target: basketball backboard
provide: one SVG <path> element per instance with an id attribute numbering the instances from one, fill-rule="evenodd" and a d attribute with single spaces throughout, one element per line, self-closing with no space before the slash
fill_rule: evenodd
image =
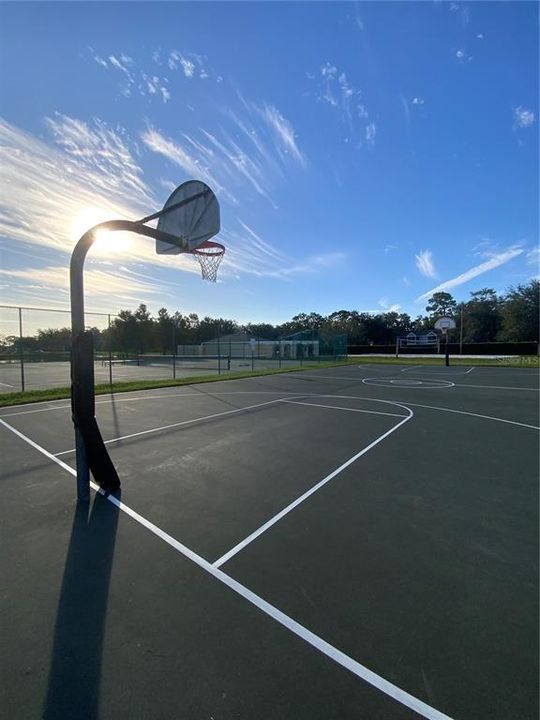
<path id="1" fill-rule="evenodd" d="M 455 329 L 456 325 L 455 321 L 452 318 L 444 317 L 437 320 L 434 325 L 435 329 L 442 331 L 446 333 L 448 330 Z"/>
<path id="2" fill-rule="evenodd" d="M 220 213 L 219 204 L 213 191 L 202 181 L 190 180 L 179 186 L 169 197 L 158 220 L 157 230 L 182 239 L 187 243 L 185 249 L 161 239 L 156 239 L 156 254 L 176 254 L 193 251 L 220 231 Z"/>

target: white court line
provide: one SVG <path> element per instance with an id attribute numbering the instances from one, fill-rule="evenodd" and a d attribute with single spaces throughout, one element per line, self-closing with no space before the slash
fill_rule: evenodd
<path id="1" fill-rule="evenodd" d="M 0 418 L 0 424 L 9 430 L 48 458 L 73 475 L 76 476 L 76 471 L 64 462 L 53 455 L 12 426 Z"/>
<path id="2" fill-rule="evenodd" d="M 279 390 L 267 391 L 258 390 L 256 391 L 232 391 L 216 393 L 207 393 L 202 391 L 194 392 L 165 393 L 157 395 L 148 395 L 132 397 L 120 397 L 116 396 L 112 399 L 96 400 L 95 405 L 114 404 L 149 400 L 156 399 L 169 399 L 179 397 L 192 397 L 204 399 L 223 396 L 236 395 L 273 395 L 285 393 L 287 395 L 298 395 L 298 393 L 290 391 L 277 391 Z M 0 417 L 11 417 L 21 415 L 40 413 L 49 411 L 58 410 L 71 409 L 71 404 L 57 405 L 43 408 L 40 403 L 36 403 L 39 407 L 28 410 L 6 413 L 0 415 Z M 6 406 L 6 409 L 12 408 L 17 406 Z M 122 396 L 129 395 L 129 393 L 122 393 Z M 142 392 L 140 390 L 131 392 Z M 43 401 L 48 403 L 53 401 Z"/>
<path id="3" fill-rule="evenodd" d="M 105 497 L 108 501 L 210 575 L 311 646 L 350 672 L 401 704 L 429 720 L 452 720 L 450 717 L 403 690 L 367 668 L 296 621 L 194 552 L 112 495 L 105 494 L 92 480 L 90 486 Z M 0 423 L 31 446 L 56 463 L 72 475 L 76 477 L 76 471 L 1 419 Z"/>
<path id="4" fill-rule="evenodd" d="M 519 387 L 497 386 L 485 385 L 467 384 L 463 384 L 455 383 L 456 387 L 471 388 L 491 389 L 510 390 L 525 391 L 536 392 L 540 392 L 540 388 L 529 388 Z"/>
<path id="5" fill-rule="evenodd" d="M 239 413 L 257 408 L 262 407 L 281 402 L 283 398 L 278 398 L 273 400 L 244 407 L 212 414 L 170 424 L 110 439 L 104 441 L 104 444 L 109 444 L 132 438 L 150 434 L 173 428 L 179 427 L 198 422 Z M 55 457 L 75 452 L 75 448 L 57 453 Z M 299 396 L 303 397 L 304 395 Z"/>
<path id="6" fill-rule="evenodd" d="M 15 386 L 11 384 L 0 382 L 1 387 L 2 386 L 14 388 Z"/>
<path id="7" fill-rule="evenodd" d="M 415 365 L 417 366 L 412 365 L 414 366 L 409 366 L 405 368 L 401 369 L 401 371 L 402 373 L 411 371 L 415 369 L 421 369 L 426 366 L 419 365 L 421 366 Z"/>
<path id="8" fill-rule="evenodd" d="M 471 367 L 471 368 L 467 370 L 464 374 L 468 374 L 474 370 L 475 370 L 475 367 Z"/>
<path id="9" fill-rule="evenodd" d="M 337 410 L 352 412 L 363 413 L 403 418 L 409 416 L 393 413 L 387 413 L 379 411 L 373 411 L 361 409 L 340 407 L 313 403 L 303 402 L 287 399 L 282 399 L 281 402 L 288 404 L 302 405 L 310 407 L 314 407 Z"/>
<path id="10" fill-rule="evenodd" d="M 458 414 L 505 423 L 528 428 L 536 430 L 540 430 L 540 427 L 496 417 L 471 412 L 439 407 L 420 404 L 407 401 L 407 404 L 412 406 Z"/>
<path id="11" fill-rule="evenodd" d="M 481 385 L 465 384 L 453 383 L 454 387 L 492 389 L 512 390 L 536 392 L 540 392 L 540 388 L 531 388 L 515 387 L 501 386 Z M 304 374 L 303 377 L 306 377 L 314 379 L 325 379 L 339 381 L 356 381 L 361 382 L 363 378 L 350 376 L 333 376 L 311 375 Z M 287 378 L 294 379 L 300 379 L 291 373 Z M 382 380 L 385 378 L 373 378 L 373 380 Z M 422 378 L 427 381 L 430 378 Z"/>
<path id="12" fill-rule="evenodd" d="M 292 502 L 252 533 L 213 563 L 214 567 L 219 567 L 230 559 L 303 502 L 331 480 L 395 431 L 415 415 L 408 407 L 409 415 L 407 416 L 389 430 L 377 438 L 371 443 L 353 456 Z"/>

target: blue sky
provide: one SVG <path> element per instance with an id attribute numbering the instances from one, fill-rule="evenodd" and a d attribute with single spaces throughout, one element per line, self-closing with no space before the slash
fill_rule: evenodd
<path id="1" fill-rule="evenodd" d="M 538 276 L 538 5 L 529 2 L 275 3 L 20 3 L 2 3 L 1 108 L 2 162 L 0 303 L 68 307 L 68 260 L 77 237 L 93 223 L 118 217 L 135 219 L 160 208 L 174 187 L 191 178 L 205 180 L 219 196 L 223 226 L 218 239 L 228 247 L 216 286 L 202 281 L 193 258 L 156 256 L 151 240 L 133 237 L 101 238 L 87 260 L 87 308 L 111 313 L 146 302 L 154 313 L 161 307 L 247 322 L 283 322 L 299 312 L 327 313 L 337 310 L 424 312 L 426 298 L 436 289 L 447 289 L 458 301 L 486 285 L 499 291 Z"/>

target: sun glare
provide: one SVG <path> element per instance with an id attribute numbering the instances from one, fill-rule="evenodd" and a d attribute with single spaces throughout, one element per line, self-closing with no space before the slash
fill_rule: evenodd
<path id="1" fill-rule="evenodd" d="M 98 230 L 96 234 L 93 247 L 93 251 L 102 256 L 125 251 L 131 248 L 133 243 L 131 234 L 126 232 L 112 232 L 104 230 Z M 75 216 L 71 225 L 71 231 L 72 235 L 76 241 L 86 232 L 91 228 L 101 223 L 112 219 L 110 214 L 102 209 L 91 207 L 84 207 Z"/>

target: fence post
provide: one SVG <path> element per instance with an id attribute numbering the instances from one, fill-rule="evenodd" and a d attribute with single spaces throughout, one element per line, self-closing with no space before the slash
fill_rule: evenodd
<path id="1" fill-rule="evenodd" d="M 109 343 L 108 341 L 109 349 L 108 355 L 109 357 L 109 384 L 112 393 L 113 380 L 112 373 L 112 339 L 110 330 L 111 328 L 111 317 L 108 313 L 108 317 Z"/>
<path id="2" fill-rule="evenodd" d="M 24 392 L 25 390 L 24 360 L 23 337 L 22 311 L 22 306 L 18 308 L 19 314 L 19 326 L 20 348 L 20 356 L 21 378 L 21 391 Z"/>

